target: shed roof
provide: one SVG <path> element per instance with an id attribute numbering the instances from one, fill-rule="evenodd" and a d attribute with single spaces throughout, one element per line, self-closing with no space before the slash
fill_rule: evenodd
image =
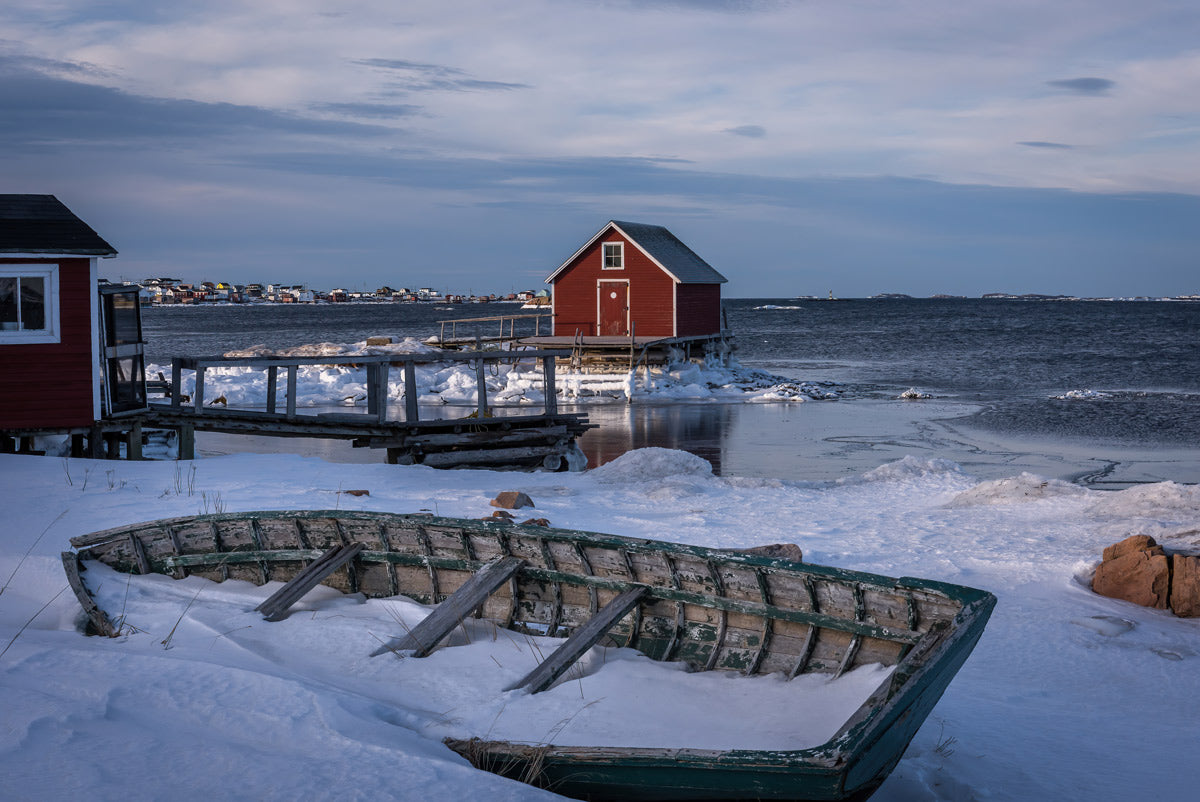
<path id="1" fill-rule="evenodd" d="M 703 284 L 726 283 L 728 280 L 664 227 L 633 222 L 611 221 L 546 279 L 546 283 L 550 283 L 584 251 L 591 246 L 613 226 L 677 282 L 688 284 Z"/>
<path id="2" fill-rule="evenodd" d="M 13 194 L 0 194 L 0 253 L 43 254 L 63 254 L 87 256 L 111 256 L 117 254 L 116 250 L 53 195 Z"/>

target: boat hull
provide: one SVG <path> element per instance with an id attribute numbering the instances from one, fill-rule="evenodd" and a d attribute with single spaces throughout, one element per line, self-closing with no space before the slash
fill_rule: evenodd
<path id="1" fill-rule="evenodd" d="M 608 645 L 637 648 L 652 659 L 686 662 L 690 669 L 793 676 L 815 672 L 835 677 L 860 665 L 881 664 L 895 668 L 829 742 L 804 750 L 704 750 L 680 748 L 573 747 L 480 740 L 447 740 L 448 746 L 481 768 L 581 799 L 662 800 L 825 800 L 866 799 L 886 778 L 979 639 L 996 600 L 984 591 L 922 579 L 887 577 L 744 553 L 658 541 L 510 523 L 358 511 L 263 511 L 150 521 L 71 539 L 80 559 L 96 559 L 124 571 L 285 583 L 310 571 L 330 549 L 353 549 L 353 556 L 321 581 L 337 589 L 381 598 L 402 594 L 431 605 L 448 601 L 489 565 L 517 560 L 517 571 L 464 610 L 519 631 L 562 637 L 573 635 L 619 595 L 636 588 L 639 601 L 604 634 Z"/>

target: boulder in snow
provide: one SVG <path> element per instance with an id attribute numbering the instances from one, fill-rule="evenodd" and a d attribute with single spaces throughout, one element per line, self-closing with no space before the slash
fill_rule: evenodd
<path id="1" fill-rule="evenodd" d="M 1096 570 L 1092 585 L 1094 592 L 1107 597 L 1114 598 L 1157 609 L 1165 609 L 1169 606 L 1170 576 L 1169 558 L 1150 536 L 1138 535 L 1126 539 L 1104 550 L 1104 559 Z"/>
<path id="2" fill-rule="evenodd" d="M 507 509 L 519 509 L 525 507 L 534 507 L 535 505 L 531 498 L 523 492 L 517 491 L 503 491 L 490 501 L 491 506 Z"/>
<path id="3" fill-rule="evenodd" d="M 742 549 L 747 553 L 795 562 L 803 562 L 803 551 L 797 544 L 787 543 L 778 543 Z"/>

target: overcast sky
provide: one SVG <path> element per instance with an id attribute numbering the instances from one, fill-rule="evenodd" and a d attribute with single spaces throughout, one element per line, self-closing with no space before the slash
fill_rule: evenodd
<path id="1" fill-rule="evenodd" d="M 190 3 L 78 0 L 7 0 L 0 8 L 0 174 L 4 192 L 55 194 L 121 251 L 102 271 L 113 279 L 168 275 L 193 280 L 305 282 L 317 289 L 420 285 L 464 293 L 534 288 L 611 218 L 665 225 L 727 277 L 730 297 L 1017 292 L 1123 295 L 1200 293 L 1200 3 L 1152 0 L 921 0 L 917 2 L 660 1 L 230 0 Z"/>

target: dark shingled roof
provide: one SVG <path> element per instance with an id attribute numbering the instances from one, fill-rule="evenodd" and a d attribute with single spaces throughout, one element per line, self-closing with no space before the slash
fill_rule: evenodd
<path id="1" fill-rule="evenodd" d="M 11 194 L 0 194 L 0 253 L 45 254 L 63 254 L 87 256 L 111 256 L 118 252 L 90 227 L 75 215 L 53 195 Z"/>
<path id="2" fill-rule="evenodd" d="M 702 259 L 664 227 L 633 222 L 611 221 L 661 265 L 681 283 L 726 283 L 727 279 Z"/>
<path id="3" fill-rule="evenodd" d="M 643 250 L 679 283 L 694 284 L 726 283 L 727 279 L 709 265 L 669 231 L 666 227 L 630 222 L 610 221 L 590 240 L 546 279 L 546 283 L 551 283 L 586 250 L 613 226 L 617 227 L 634 243 Z"/>

